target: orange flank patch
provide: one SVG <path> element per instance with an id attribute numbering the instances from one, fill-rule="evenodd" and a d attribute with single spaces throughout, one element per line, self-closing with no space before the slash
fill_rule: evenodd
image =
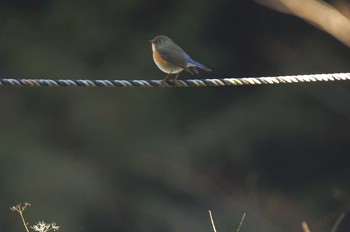
<path id="1" fill-rule="evenodd" d="M 163 64 L 164 65 L 168 65 L 170 64 L 159 55 L 159 54 L 156 50 L 153 52 L 153 56 L 154 60 L 156 60 L 158 62 Z"/>

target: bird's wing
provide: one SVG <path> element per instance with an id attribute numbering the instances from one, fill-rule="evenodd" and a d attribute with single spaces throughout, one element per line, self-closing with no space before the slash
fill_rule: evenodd
<path id="1" fill-rule="evenodd" d="M 178 47 L 164 48 L 158 49 L 158 52 L 161 57 L 168 62 L 174 65 L 182 68 L 188 72 L 192 74 L 193 74 L 191 70 L 187 67 L 187 62 L 189 58 L 189 54 L 188 56 L 182 49 L 177 46 Z"/>

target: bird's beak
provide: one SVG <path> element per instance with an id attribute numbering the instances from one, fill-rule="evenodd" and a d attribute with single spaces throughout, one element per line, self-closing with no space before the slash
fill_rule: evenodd
<path id="1" fill-rule="evenodd" d="M 153 43 L 155 41 L 152 40 L 148 40 L 148 42 Z"/>

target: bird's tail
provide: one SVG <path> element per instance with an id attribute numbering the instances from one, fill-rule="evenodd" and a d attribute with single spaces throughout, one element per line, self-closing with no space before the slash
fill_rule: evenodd
<path id="1" fill-rule="evenodd" d="M 190 58 L 188 61 L 188 63 L 189 63 L 197 67 L 209 72 L 212 71 L 212 70 L 204 65 L 201 64 L 197 62 Z"/>

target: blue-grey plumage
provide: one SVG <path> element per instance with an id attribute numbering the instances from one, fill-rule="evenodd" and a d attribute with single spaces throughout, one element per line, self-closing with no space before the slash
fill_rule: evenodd
<path id="1" fill-rule="evenodd" d="M 167 78 L 169 74 L 177 74 L 175 78 L 176 79 L 179 73 L 184 70 L 192 74 L 198 74 L 197 67 L 206 71 L 212 71 L 209 68 L 197 62 L 190 57 L 187 53 L 183 51 L 183 49 L 173 42 L 169 37 L 163 35 L 159 35 L 150 41 L 152 44 L 153 58 L 157 66 L 164 72 L 168 74 L 166 78 Z"/>

